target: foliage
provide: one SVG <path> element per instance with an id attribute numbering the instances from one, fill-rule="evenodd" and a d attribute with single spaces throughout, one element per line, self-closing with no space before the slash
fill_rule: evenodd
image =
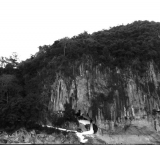
<path id="1" fill-rule="evenodd" d="M 96 32 L 91 35 L 86 32 L 78 35 L 71 38 L 65 38 L 55 41 L 53 45 L 46 46 L 46 45 L 38 47 L 40 48 L 38 53 L 33 57 L 27 60 L 23 64 L 27 70 L 25 72 L 32 72 L 32 74 L 35 74 L 37 70 L 41 70 L 44 68 L 48 69 L 52 69 L 55 71 L 63 71 L 67 72 L 70 68 L 67 69 L 67 67 L 75 65 L 75 61 L 81 61 L 83 55 L 88 55 L 94 58 L 94 64 L 100 63 L 105 64 L 105 66 L 115 67 L 122 68 L 129 66 L 131 66 L 138 71 L 143 71 L 146 67 L 146 61 L 154 60 L 159 66 L 158 56 L 160 55 L 159 45 L 160 47 L 160 39 L 158 33 L 160 30 L 160 23 L 144 21 L 136 21 L 133 23 L 125 26 L 121 25 L 116 27 L 114 27 L 109 30 L 105 30 Z"/>
<path id="2" fill-rule="evenodd" d="M 18 64 L 17 62 L 18 58 L 18 56 L 15 57 L 5 58 L 0 59 L 5 61 L 5 66 L 3 61 L 1 66 L 0 83 L 0 123 L 0 127 L 11 127 L 11 128 L 22 125 L 26 125 L 29 122 L 35 122 L 39 119 L 40 115 L 39 113 L 43 107 L 39 105 L 41 104 L 39 96 L 37 95 L 35 91 L 25 92 L 25 88 L 24 81 L 21 70 L 17 68 Z"/>

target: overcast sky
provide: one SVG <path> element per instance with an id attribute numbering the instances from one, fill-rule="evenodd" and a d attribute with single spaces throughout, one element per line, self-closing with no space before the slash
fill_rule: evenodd
<path id="1" fill-rule="evenodd" d="M 79 34 L 85 31 L 92 33 L 104 29 L 109 29 L 109 27 L 117 26 L 118 25 L 131 23 L 136 20 L 147 20 L 151 21 L 160 22 L 160 0 L 0 0 L 0 56 L 10 56 L 13 52 L 17 52 L 20 60 L 24 60 L 28 58 L 33 54 L 39 51 L 37 47 L 45 45 L 50 45 L 54 43 L 54 41 L 65 37 L 71 37 Z"/>

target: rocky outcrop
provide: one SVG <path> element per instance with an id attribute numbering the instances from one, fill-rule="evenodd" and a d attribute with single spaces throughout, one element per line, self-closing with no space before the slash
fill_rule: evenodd
<path id="1" fill-rule="evenodd" d="M 159 94 L 160 96 L 159 79 L 159 72 L 155 70 L 154 62 L 148 62 L 148 68 L 146 72 L 142 74 L 136 72 L 132 70 L 132 68 L 121 69 L 117 68 L 111 69 L 109 67 L 105 67 L 101 64 L 93 66 L 91 59 L 81 63 L 77 69 L 77 73 L 71 74 L 72 76 L 66 76 L 61 73 L 57 73 L 56 78 L 51 87 L 51 94 L 49 103 L 48 108 L 51 112 L 61 110 L 66 110 L 69 106 L 76 111 L 81 110 L 82 113 L 88 113 L 90 117 L 96 120 L 97 122 L 107 120 L 117 121 L 125 116 L 143 116 L 151 113 L 153 108 L 157 109 L 160 105 L 160 101 Z"/>

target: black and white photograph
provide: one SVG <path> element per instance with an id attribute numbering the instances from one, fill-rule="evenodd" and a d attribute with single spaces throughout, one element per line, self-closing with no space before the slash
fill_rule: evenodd
<path id="1" fill-rule="evenodd" d="M 0 0 L 0 144 L 160 144 L 160 0 Z"/>

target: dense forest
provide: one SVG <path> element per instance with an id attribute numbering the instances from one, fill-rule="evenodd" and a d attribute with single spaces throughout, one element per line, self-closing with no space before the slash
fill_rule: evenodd
<path id="1" fill-rule="evenodd" d="M 71 38 L 63 38 L 56 41 L 51 45 L 39 46 L 39 51 L 28 59 L 19 63 L 18 62 L 18 57 L 15 53 L 9 58 L 1 57 L 0 61 L 0 126 L 3 127 L 14 128 L 19 125 L 27 125 L 32 123 L 36 123 L 39 121 L 44 121 L 45 116 L 47 116 L 49 111 L 48 107 L 49 105 L 51 93 L 50 89 L 57 76 L 57 74 L 74 80 L 76 76 L 80 75 L 79 68 L 80 64 L 84 62 L 92 62 L 92 66 L 88 65 L 85 66 L 86 70 L 91 71 L 93 67 L 99 66 L 100 71 L 104 71 L 107 67 L 113 72 L 117 70 L 117 69 L 128 73 L 128 70 L 142 78 L 146 78 L 146 72 L 148 71 L 149 63 L 152 62 L 157 75 L 160 68 L 160 23 L 156 22 L 142 21 L 136 21 L 130 24 L 113 27 L 108 30 L 103 30 L 89 34 L 85 32 Z M 155 86 L 151 85 L 150 91 Z"/>

